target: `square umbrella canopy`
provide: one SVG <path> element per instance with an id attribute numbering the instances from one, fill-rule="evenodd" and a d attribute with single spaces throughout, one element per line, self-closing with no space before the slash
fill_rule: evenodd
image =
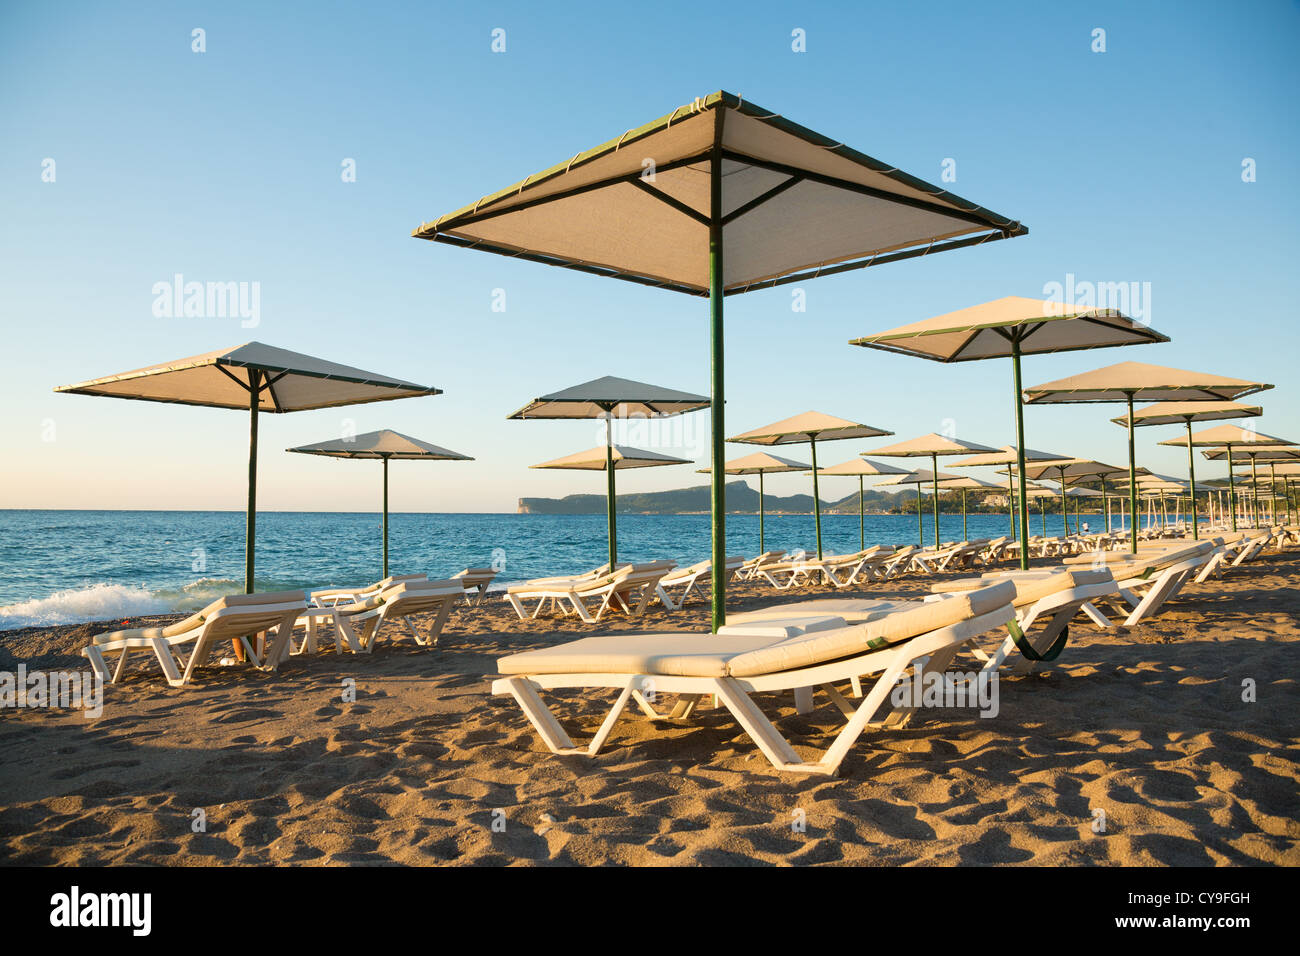
<path id="1" fill-rule="evenodd" d="M 1193 422 L 1257 417 L 1262 415 L 1262 408 L 1235 402 L 1190 401 L 1186 402 L 1169 401 L 1155 403 L 1134 410 L 1134 427 L 1173 424 L 1184 424 L 1188 438 L 1192 435 L 1191 427 Z M 1193 445 L 1187 442 L 1193 539 L 1199 541 L 1199 527 L 1196 503 L 1196 487 Z M 1121 426 L 1127 425 L 1127 418 L 1120 416 L 1110 420 Z"/>
<path id="2" fill-rule="evenodd" d="M 810 443 L 816 544 L 818 560 L 823 557 L 820 502 L 816 446 L 818 440 L 836 440 L 888 436 L 893 432 L 814 411 L 810 411 L 728 438 L 729 442 L 771 446 L 806 442 Z"/>
<path id="3" fill-rule="evenodd" d="M 473 458 L 391 430 L 385 429 L 377 431 L 306 445 L 288 448 L 286 452 L 349 459 L 381 460 L 383 464 L 382 499 L 382 578 L 389 577 L 389 499 L 388 464 L 390 460 L 440 460 L 473 461 Z"/>
<path id="4" fill-rule="evenodd" d="M 723 296 L 1028 234 L 1022 225 L 724 91 L 718 91 L 414 230 L 415 237 L 700 296 L 710 299 L 713 562 L 720 568 L 725 561 Z M 714 574 L 712 587 L 714 631 L 725 622 L 725 580 Z"/>
<path id="5" fill-rule="evenodd" d="M 688 460 L 650 451 L 623 446 L 616 446 L 608 444 L 528 467 L 538 469 L 579 470 L 584 471 L 605 471 L 607 475 L 607 518 L 610 543 L 609 556 L 609 570 L 613 571 L 617 566 L 614 517 L 616 509 L 615 486 L 612 477 L 615 471 L 692 463 Z"/>
<path id="6" fill-rule="evenodd" d="M 967 442 L 935 433 L 931 433 L 924 436 L 871 451 L 870 454 L 888 457 L 931 457 L 934 480 L 933 506 L 934 510 L 934 535 L 935 547 L 939 546 L 939 533 L 938 456 L 968 455 L 979 453 L 995 453 L 997 449 L 971 442 Z"/>
<path id="7" fill-rule="evenodd" d="M 764 474 L 769 473 L 783 473 L 807 470 L 809 465 L 769 454 L 763 451 L 728 461 L 725 466 L 725 475 L 757 475 L 759 480 L 759 555 L 765 553 L 765 543 Z M 696 472 L 707 474 L 711 473 L 711 468 L 702 468 Z"/>
<path id="8" fill-rule="evenodd" d="M 1168 337 L 1114 310 L 1012 296 L 960 310 L 875 335 L 852 340 L 850 344 L 902 353 L 947 363 L 1004 357 L 1012 358 L 1017 447 L 1024 447 L 1023 399 L 1021 391 L 1021 355 L 1048 353 L 1169 341 Z M 1028 570 L 1027 523 L 1027 495 L 1019 494 L 1021 537 L 1020 561 L 1022 570 Z M 1022 458 L 1017 462 L 1022 471 L 1026 462 Z"/>
<path id="9" fill-rule="evenodd" d="M 1014 465 L 1024 462 L 1035 462 L 1065 459 L 1065 456 L 1025 448 L 1023 459 L 1017 446 L 1004 445 L 994 452 L 969 456 L 948 463 L 950 467 L 987 467 L 1001 465 Z M 1016 523 L 1014 502 L 1016 495 L 1010 470 L 1008 472 L 1008 504 L 1010 537 L 1016 538 Z"/>
<path id="10" fill-rule="evenodd" d="M 283 413 L 438 394 L 442 391 L 256 342 L 249 342 L 231 349 L 220 350 L 58 388 L 54 391 L 169 403 L 249 410 L 250 426 L 246 526 L 246 593 L 254 592 L 258 423 L 259 412 Z"/>
<path id="11" fill-rule="evenodd" d="M 1134 400 L 1163 401 L 1198 401 L 1225 402 L 1271 388 L 1271 385 L 1204 373 L 1133 362 L 1124 362 L 1025 389 L 1026 401 L 1031 404 L 1108 402 L 1125 401 L 1128 407 L 1129 483 L 1131 513 L 1134 517 L 1134 528 L 1130 538 L 1131 552 L 1137 553 L 1136 515 L 1137 511 L 1137 493 L 1134 436 Z"/>
<path id="12" fill-rule="evenodd" d="M 860 549 L 865 550 L 864 478 L 868 476 L 880 476 L 906 474 L 906 470 L 882 463 L 863 458 L 855 458 L 820 470 L 821 476 L 857 476 L 859 484 Z"/>
<path id="13" fill-rule="evenodd" d="M 613 456 L 612 422 L 614 418 L 659 418 L 673 416 L 707 408 L 711 402 L 707 397 L 613 376 L 606 376 L 537 398 L 509 416 L 507 420 L 544 419 L 606 419 L 606 457 L 602 468 L 607 474 L 607 519 L 609 568 L 617 566 L 617 543 L 615 471 Z"/>

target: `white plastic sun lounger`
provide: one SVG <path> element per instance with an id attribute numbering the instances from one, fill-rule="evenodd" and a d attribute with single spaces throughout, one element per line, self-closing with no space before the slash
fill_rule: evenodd
<path id="1" fill-rule="evenodd" d="M 711 581 L 712 560 L 706 559 L 690 566 L 672 570 L 659 579 L 655 587 L 655 593 L 664 606 L 670 610 L 679 610 L 684 605 L 698 585 L 702 592 L 705 583 Z M 745 562 L 744 558 L 740 556 L 727 557 L 723 572 L 728 578 L 738 572 Z M 683 587 L 681 595 L 674 600 L 670 589 Z"/>
<path id="2" fill-rule="evenodd" d="M 467 603 L 473 605 L 481 604 L 487 592 L 488 587 L 496 577 L 498 572 L 492 568 L 466 568 L 452 576 L 452 580 L 460 580 L 464 589 L 464 597 Z"/>
<path id="3" fill-rule="evenodd" d="M 981 577 L 934 584 L 931 591 L 943 596 L 1004 581 L 1010 582 L 1016 589 L 1013 604 L 1017 612 L 1015 625 L 992 653 L 973 645 L 970 652 L 984 663 L 984 671 L 997 671 L 1008 659 L 1018 658 L 1012 672 L 1027 672 L 1039 663 L 1054 661 L 1068 643 L 1070 622 L 1081 613 L 1104 629 L 1111 623 L 1093 602 L 1120 595 L 1119 586 L 1109 569 L 1076 568 L 1002 572 L 992 572 Z M 1041 621 L 1044 626 L 1035 633 L 1032 628 Z"/>
<path id="4" fill-rule="evenodd" d="M 285 656 L 294 620 L 307 608 L 306 595 L 302 590 L 222 597 L 183 621 L 160 628 L 138 628 L 99 634 L 82 651 L 96 673 L 106 681 L 116 683 L 123 674 L 128 657 L 134 649 L 147 649 L 153 652 L 169 685 L 180 687 L 190 682 L 196 669 L 206 664 L 215 645 L 227 641 L 240 641 L 255 666 L 272 670 Z M 252 636 L 273 632 L 275 638 L 261 658 L 257 655 Z M 119 652 L 115 669 L 110 673 L 104 655 Z M 188 659 L 180 659 L 179 648 L 191 644 Z"/>
<path id="5" fill-rule="evenodd" d="M 834 775 L 847 753 L 888 699 L 895 684 L 909 667 L 942 672 L 962 644 L 1014 620 L 1012 584 L 1005 583 L 938 601 L 918 603 L 865 624 L 847 625 L 841 618 L 829 617 L 794 624 L 777 621 L 727 627 L 717 634 L 641 634 L 592 638 L 500 658 L 493 693 L 513 695 L 549 749 L 555 754 L 595 756 L 602 748 L 631 700 L 651 719 L 687 719 L 701 698 L 715 694 L 776 769 L 784 772 Z M 801 689 L 821 690 L 847 721 L 823 755 L 811 762 L 799 756 L 750 695 Z M 613 706 L 588 746 L 577 747 L 538 692 L 568 688 L 603 689 L 618 692 Z M 856 706 L 834 685 L 878 674 L 869 693 Z M 659 693 L 683 695 L 671 712 L 662 715 L 652 704 Z M 887 725 L 899 726 L 914 714 L 911 708 L 895 709 Z"/>
<path id="6" fill-rule="evenodd" d="M 548 605 L 567 616 L 571 611 L 586 623 L 597 623 L 611 607 L 636 617 L 643 613 L 655 591 L 657 584 L 672 568 L 674 562 L 664 561 L 650 564 L 625 566 L 610 574 L 575 580 L 560 579 L 513 585 L 507 589 L 506 598 L 522 620 L 538 617 Z M 535 598 L 538 603 L 530 614 L 524 602 Z M 589 606 L 599 601 L 595 614 Z"/>
<path id="7" fill-rule="evenodd" d="M 376 594 L 396 583 L 407 581 L 420 581 L 427 580 L 427 574 L 407 574 L 405 575 L 392 575 L 370 585 L 354 587 L 335 587 L 312 590 L 309 594 L 311 602 L 314 606 L 323 607 L 358 602 Z"/>
<path id="8" fill-rule="evenodd" d="M 786 552 L 782 550 L 765 551 L 756 557 L 746 561 L 737 572 L 737 578 L 744 580 L 753 579 L 758 568 L 764 565 L 778 562 L 785 556 Z"/>
<path id="9" fill-rule="evenodd" d="M 1122 552 L 1095 552 L 1091 555 L 1081 555 L 1065 560 L 1066 567 L 1090 562 L 1095 567 L 1108 567 L 1118 583 L 1119 595 L 1105 600 L 1121 613 L 1128 612 L 1123 625 L 1132 626 L 1156 614 L 1166 602 L 1175 597 L 1186 583 L 1213 558 L 1217 547 L 1215 541 L 1201 541 L 1172 547 L 1166 543 L 1148 550 L 1141 548 L 1136 556 Z"/>
<path id="10" fill-rule="evenodd" d="M 400 622 L 419 646 L 435 646 L 455 604 L 464 594 L 464 588 L 458 579 L 434 581 L 398 581 L 378 593 L 358 602 L 308 610 L 296 619 L 295 625 L 306 628 L 306 636 L 297 652 L 311 653 L 316 650 L 320 623 L 334 624 L 337 648 L 340 652 L 346 649 L 356 653 L 369 653 L 373 651 L 377 640 L 383 631 L 383 625 L 389 621 Z M 433 614 L 434 618 L 427 635 L 422 635 L 409 619 L 414 614 Z"/>

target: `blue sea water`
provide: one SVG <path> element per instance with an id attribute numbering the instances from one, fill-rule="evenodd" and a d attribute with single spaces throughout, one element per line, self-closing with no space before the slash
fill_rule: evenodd
<path id="1" fill-rule="evenodd" d="M 243 591 L 245 517 L 242 512 L 22 511 L 0 511 L 0 629 L 101 620 L 200 608 L 219 595 Z M 607 560 L 604 515 L 454 514 L 394 514 L 390 518 L 390 572 L 448 576 L 467 566 L 500 567 L 499 583 L 549 575 L 587 571 Z M 367 583 L 381 577 L 381 520 L 379 514 L 265 512 L 258 515 L 256 588 L 267 590 Z M 708 557 L 710 544 L 708 515 L 619 515 L 619 560 L 637 561 L 672 558 L 684 564 Z M 767 549 L 816 550 L 812 515 L 772 515 L 765 520 Z M 866 515 L 865 544 L 917 542 L 916 515 Z M 826 553 L 854 552 L 860 547 L 857 515 L 824 515 L 822 544 Z M 728 553 L 752 556 L 758 552 L 758 518 L 738 514 L 727 517 Z M 993 537 L 1008 533 L 1007 515 L 982 514 L 969 516 L 969 537 Z M 961 514 L 944 515 L 939 525 L 943 541 L 963 538 Z M 1047 533 L 1061 533 L 1061 516 L 1047 514 Z M 1030 533 L 1041 533 L 1041 516 L 1031 513 Z M 925 542 L 933 541 L 932 517 L 925 515 Z M 1102 519 L 1085 516 L 1097 530 Z"/>

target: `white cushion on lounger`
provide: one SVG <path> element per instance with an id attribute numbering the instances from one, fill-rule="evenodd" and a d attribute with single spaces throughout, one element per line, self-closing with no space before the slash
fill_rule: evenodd
<path id="1" fill-rule="evenodd" d="M 102 633 L 94 636 L 93 643 L 101 644 L 124 639 L 145 639 L 174 637 L 196 629 L 215 613 L 223 609 L 256 605 L 304 602 L 307 596 L 303 590 L 261 593 L 228 595 L 217 600 L 183 620 L 160 628 L 141 628 Z"/>
<path id="2" fill-rule="evenodd" d="M 651 634 L 592 637 L 553 647 L 511 655 L 497 660 L 500 674 L 545 674 L 584 673 L 714 677 L 743 676 L 777 672 L 837 660 L 891 644 L 1009 605 L 1015 592 L 1012 585 L 1004 583 L 929 603 L 917 603 L 870 623 L 829 629 L 806 631 L 787 637 L 758 634 L 724 635 L 693 635 Z"/>
<path id="3" fill-rule="evenodd" d="M 841 617 L 848 623 L 863 623 L 896 609 L 904 604 L 917 603 L 877 599 L 843 599 L 827 598 L 777 604 L 764 608 L 727 615 L 728 628 L 734 624 L 746 624 L 753 621 L 827 615 Z"/>
<path id="4" fill-rule="evenodd" d="M 1012 583 L 1016 590 L 1016 596 L 1013 602 L 1016 606 L 1030 605 L 1047 596 L 1066 590 L 1114 581 L 1110 568 L 1068 570 L 1015 572 L 1003 575 L 1002 578 Z M 949 593 L 987 586 L 991 579 L 1000 577 L 996 574 L 975 578 L 968 578 L 931 585 L 934 593 Z"/>

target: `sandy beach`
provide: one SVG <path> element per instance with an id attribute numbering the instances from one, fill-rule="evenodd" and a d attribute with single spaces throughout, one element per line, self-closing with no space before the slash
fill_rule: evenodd
<path id="1" fill-rule="evenodd" d="M 107 688 L 103 716 L 33 709 L 0 713 L 0 743 L 7 767 L 0 781 L 0 860 L 10 864 L 949 864 L 1300 865 L 1300 694 L 1293 674 L 1300 645 L 1300 556 L 1271 555 L 1206 585 L 1191 585 L 1155 619 L 1130 629 L 1075 623 L 1069 648 L 1047 671 L 1001 679 L 1001 710 L 990 719 L 969 710 L 929 711 L 905 730 L 865 734 L 833 779 L 777 775 L 723 709 L 701 711 L 688 725 L 626 717 L 596 759 L 551 756 L 511 700 L 488 694 L 496 657 L 596 633 L 707 629 L 707 604 L 587 626 L 553 618 L 521 623 L 502 601 L 456 611 L 436 649 L 384 644 L 372 655 L 295 658 L 275 673 L 209 668 L 191 688 L 169 690 L 152 667 Z M 0 633 L 0 669 L 81 670 L 79 650 L 94 633 L 123 626 L 106 623 Z M 798 717 L 788 696 L 762 701 L 798 749 L 825 748 L 839 716 L 828 706 Z M 734 609 L 845 593 L 816 588 L 784 594 L 748 583 L 735 586 Z M 586 692 L 569 697 L 562 715 L 583 735 L 593 731 L 605 713 L 605 697 Z M 932 579 L 918 576 L 854 592 L 862 596 L 918 594 Z M 341 702 L 344 679 L 356 678 L 356 703 Z M 1242 701 L 1246 678 L 1256 681 L 1257 701 Z M 206 818 L 206 832 L 192 832 L 196 809 Z M 1105 812 L 1105 832 L 1094 832 L 1097 809 Z"/>

